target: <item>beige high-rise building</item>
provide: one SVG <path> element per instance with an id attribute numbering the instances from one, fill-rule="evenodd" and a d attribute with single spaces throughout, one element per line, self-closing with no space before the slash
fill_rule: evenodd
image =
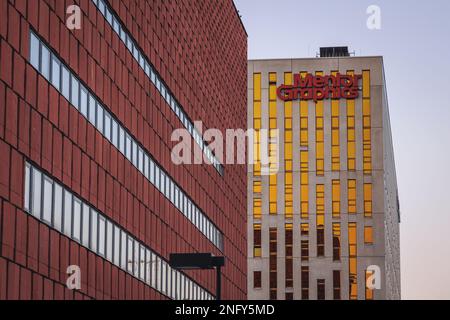
<path id="1" fill-rule="evenodd" d="M 248 299 L 400 299 L 400 264 L 399 231 L 400 216 L 387 95 L 382 57 L 350 57 L 346 47 L 321 48 L 321 56 L 317 58 L 266 60 L 251 60 L 248 64 L 248 127 L 255 129 L 254 149 L 255 161 L 248 170 Z M 259 133 L 269 129 L 267 145 Z M 264 155 L 268 149 L 268 162 Z"/>

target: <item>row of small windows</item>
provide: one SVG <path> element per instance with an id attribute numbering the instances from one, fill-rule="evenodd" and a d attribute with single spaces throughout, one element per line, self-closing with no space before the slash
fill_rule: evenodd
<path id="1" fill-rule="evenodd" d="M 135 40 L 133 38 L 123 27 L 115 13 L 110 9 L 108 4 L 103 0 L 92 0 L 95 5 L 105 18 L 111 27 L 121 40 L 147 76 L 155 86 L 172 110 L 177 116 L 182 123 L 205 154 L 210 162 L 221 175 L 223 175 L 223 166 L 211 151 L 209 147 L 205 143 L 190 119 L 188 118 L 183 109 L 175 99 L 163 82 L 160 76 L 155 71 L 155 70 L 136 44 Z"/>
<path id="2" fill-rule="evenodd" d="M 205 299 L 210 300 L 214 297 L 208 292 L 182 273 L 170 267 L 168 263 L 143 244 L 138 241 L 130 234 L 80 199 L 74 194 L 46 175 L 33 165 L 25 163 L 25 177 L 24 208 L 26 212 L 102 257 L 172 299 Z"/>
<path id="3" fill-rule="evenodd" d="M 223 250 L 223 235 L 218 229 L 206 216 L 187 196 L 182 190 L 160 167 L 152 158 L 125 129 L 101 104 L 98 100 L 58 58 L 38 37 L 35 33 L 30 31 L 30 62 L 79 112 L 107 139 L 179 210 L 219 249 Z"/>

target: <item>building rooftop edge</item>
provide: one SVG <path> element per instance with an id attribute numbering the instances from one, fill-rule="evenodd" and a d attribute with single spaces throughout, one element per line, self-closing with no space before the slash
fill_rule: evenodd
<path id="1" fill-rule="evenodd" d="M 236 14 L 237 15 L 243 29 L 248 39 L 248 34 L 242 20 L 238 10 L 234 1 L 235 0 L 233 0 L 231 1 L 235 10 Z"/>
<path id="2" fill-rule="evenodd" d="M 281 61 L 286 60 L 284 61 L 293 60 L 310 60 L 331 59 L 347 59 L 368 58 L 379 58 L 383 59 L 384 56 L 380 55 L 374 55 L 372 56 L 360 56 L 340 57 L 313 57 L 293 58 L 270 58 L 264 59 L 266 58 L 252 59 L 248 59 L 248 62 L 271 61 Z"/>

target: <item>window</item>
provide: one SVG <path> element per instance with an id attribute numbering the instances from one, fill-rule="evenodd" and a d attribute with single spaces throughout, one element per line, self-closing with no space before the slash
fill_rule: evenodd
<path id="1" fill-rule="evenodd" d="M 145 275 L 146 283 L 149 284 L 151 283 L 151 253 L 147 248 L 145 256 Z M 179 275 L 179 274 L 176 270 L 177 276 Z"/>
<path id="2" fill-rule="evenodd" d="M 82 226 L 81 230 L 82 234 L 82 244 L 86 247 L 88 248 L 89 246 L 90 218 L 90 209 L 88 205 L 84 203 L 83 202 L 82 221 Z"/>
<path id="3" fill-rule="evenodd" d="M 143 170 L 144 163 L 143 156 L 143 151 L 139 146 L 138 151 L 138 169 L 141 173 L 145 172 Z"/>
<path id="4" fill-rule="evenodd" d="M 30 166 L 27 162 L 25 168 L 25 174 L 24 193 L 24 207 L 25 211 L 30 211 L 30 192 L 31 194 L 30 185 L 31 168 Z"/>
<path id="5" fill-rule="evenodd" d="M 347 162 L 348 170 L 356 170 L 356 149 L 355 126 L 355 99 L 348 99 L 347 102 Z M 355 72 L 351 71 L 347 71 L 347 75 L 353 76 Z"/>
<path id="6" fill-rule="evenodd" d="M 324 256 L 325 252 L 325 239 L 324 235 L 325 221 L 324 213 L 325 215 L 324 185 L 319 183 L 316 187 L 316 215 L 317 237 L 317 256 Z"/>
<path id="7" fill-rule="evenodd" d="M 349 254 L 349 300 L 355 300 L 358 298 L 357 291 L 357 234 L 356 223 L 350 222 L 348 225 L 348 232 Z"/>
<path id="8" fill-rule="evenodd" d="M 133 270 L 134 276 L 138 277 L 139 275 L 140 264 L 139 251 L 139 246 L 138 242 L 134 240 L 134 259 Z"/>
<path id="9" fill-rule="evenodd" d="M 373 243 L 373 230 L 372 226 L 365 226 L 364 229 L 364 240 L 365 244 L 370 245 L 374 244 Z"/>
<path id="10" fill-rule="evenodd" d="M 303 149 L 300 153 L 300 201 L 301 219 L 307 219 L 309 214 L 309 190 L 308 186 L 309 180 L 308 157 L 308 151 L 303 151 Z"/>
<path id="11" fill-rule="evenodd" d="M 104 134 L 106 138 L 110 141 L 111 141 L 111 117 L 105 110 L 105 115 L 104 130 Z"/>
<path id="12" fill-rule="evenodd" d="M 121 127 L 123 126 L 119 126 L 119 150 L 124 156 L 125 154 L 125 133 L 123 128 Z"/>
<path id="13" fill-rule="evenodd" d="M 64 232 L 67 236 L 71 236 L 72 232 L 72 194 L 66 190 L 64 190 Z"/>
<path id="14" fill-rule="evenodd" d="M 80 234 L 81 222 L 81 204 L 80 200 L 74 197 L 73 202 L 73 215 L 72 238 L 73 238 L 79 242 L 80 242 L 81 238 Z"/>
<path id="15" fill-rule="evenodd" d="M 33 168 L 33 189 L 32 196 L 33 194 L 32 212 L 35 217 L 39 219 L 40 219 L 41 213 L 41 184 L 42 182 L 41 177 L 41 173 Z"/>
<path id="16" fill-rule="evenodd" d="M 91 210 L 91 214 L 90 219 L 91 219 L 91 223 L 90 227 L 91 227 L 90 247 L 94 252 L 98 252 L 97 248 L 98 232 L 98 215 L 96 211 L 95 210 Z"/>
<path id="17" fill-rule="evenodd" d="M 339 300 L 341 299 L 340 284 L 340 271 L 338 270 L 333 270 L 333 299 L 335 300 Z"/>
<path id="18" fill-rule="evenodd" d="M 121 267 L 123 270 L 127 270 L 127 236 L 125 232 L 123 231 L 121 231 Z"/>
<path id="19" fill-rule="evenodd" d="M 106 222 L 105 218 L 99 215 L 98 218 L 98 248 L 97 253 L 102 256 L 106 255 L 105 254 L 105 250 Z"/>
<path id="20" fill-rule="evenodd" d="M 80 94 L 80 111 L 83 116 L 87 119 L 88 119 L 88 94 L 86 90 L 83 85 L 81 85 Z"/>
<path id="21" fill-rule="evenodd" d="M 50 225 L 52 225 L 52 189 L 53 185 L 52 184 L 52 180 L 45 176 L 44 175 L 43 183 L 44 181 L 43 198 L 44 202 L 43 203 L 43 208 L 42 217 L 45 222 Z"/>
<path id="22" fill-rule="evenodd" d="M 370 183 L 365 183 L 364 186 L 364 216 L 367 217 L 372 217 L 372 184 Z"/>
<path id="23" fill-rule="evenodd" d="M 340 180 L 332 180 L 332 217 L 338 219 L 340 216 Z"/>
<path id="24" fill-rule="evenodd" d="M 70 98 L 70 74 L 66 67 L 61 66 L 62 73 L 61 71 L 62 77 L 62 83 L 61 81 L 62 93 L 63 95 L 69 102 Z"/>
<path id="25" fill-rule="evenodd" d="M 301 266 L 301 299 L 304 300 L 308 300 L 309 298 L 309 267 L 307 266 Z"/>
<path id="26" fill-rule="evenodd" d="M 371 155 L 371 109 L 370 92 L 371 88 L 370 79 L 370 70 L 363 70 L 362 74 L 363 88 L 362 87 L 363 95 L 363 156 L 363 170 L 364 174 L 370 175 L 372 170 Z"/>
<path id="27" fill-rule="evenodd" d="M 50 52 L 48 48 L 45 45 L 41 45 L 41 67 L 40 69 L 43 76 L 48 80 L 50 80 Z"/>
<path id="28" fill-rule="evenodd" d="M 323 279 L 317 279 L 317 300 L 325 300 L 325 280 Z"/>
<path id="29" fill-rule="evenodd" d="M 112 253 L 113 247 L 113 224 L 109 221 L 107 221 L 106 226 L 106 258 L 107 260 L 112 261 L 113 257 L 113 251 Z"/>
<path id="30" fill-rule="evenodd" d="M 301 223 L 300 228 L 301 226 L 301 235 L 304 236 L 308 236 L 309 232 L 309 224 L 307 223 Z"/>
<path id="31" fill-rule="evenodd" d="M 33 34 L 35 33 L 31 33 L 30 36 L 30 62 L 38 71 L 39 69 L 39 62 L 40 50 L 39 48 L 40 44 L 39 39 Z"/>
<path id="32" fill-rule="evenodd" d="M 277 299 L 277 228 L 269 228 L 269 283 L 270 295 L 269 295 L 271 300 Z"/>
<path id="33" fill-rule="evenodd" d="M 324 101 L 317 101 L 316 104 L 316 173 L 319 177 L 324 175 Z M 316 72 L 316 76 L 322 76 L 324 72 Z"/>
<path id="34" fill-rule="evenodd" d="M 367 282 L 371 279 L 368 279 L 373 275 L 374 271 L 372 270 L 366 270 L 365 273 L 365 299 L 368 300 L 373 300 L 374 296 L 372 295 L 374 294 L 373 289 L 372 289 L 367 286 Z"/>
<path id="35" fill-rule="evenodd" d="M 131 161 L 131 140 L 130 136 L 126 133 L 126 144 L 125 155 L 127 159 Z"/>
<path id="36" fill-rule="evenodd" d="M 54 182 L 54 196 L 53 201 L 54 199 L 53 205 L 54 209 L 53 224 L 54 228 L 59 231 L 63 231 L 62 224 L 62 213 L 63 215 L 62 208 L 62 197 L 63 191 L 62 187 L 58 184 Z"/>
<path id="37" fill-rule="evenodd" d="M 98 103 L 97 104 L 97 114 L 96 125 L 98 130 L 103 134 L 104 134 L 103 130 L 104 120 L 104 110 L 102 106 Z"/>
<path id="38" fill-rule="evenodd" d="M 332 227 L 333 239 L 333 261 L 339 261 L 340 259 L 340 248 L 341 236 L 341 232 L 340 223 L 333 223 Z"/>
<path id="39" fill-rule="evenodd" d="M 73 106 L 77 109 L 79 109 L 79 84 L 78 79 L 77 79 L 73 76 L 71 76 L 71 102 Z"/>
<path id="40" fill-rule="evenodd" d="M 356 180 L 352 179 L 350 180 L 348 180 L 348 213 L 351 214 L 356 214 Z"/>
<path id="41" fill-rule="evenodd" d="M 59 91 L 60 91 L 60 61 L 56 57 L 52 55 L 52 83 L 55 88 Z"/>
<path id="42" fill-rule="evenodd" d="M 288 288 L 292 288 L 293 286 L 293 224 L 291 223 L 286 223 L 285 226 L 285 257 L 286 255 L 285 262 L 285 287 Z"/>
<path id="43" fill-rule="evenodd" d="M 141 244 L 139 247 L 140 252 L 139 267 L 139 278 L 144 281 L 145 281 L 145 249 Z"/>
<path id="44" fill-rule="evenodd" d="M 113 263 L 117 266 L 120 266 L 120 239 L 121 241 L 120 229 L 119 227 L 115 225 L 114 228 L 114 259 Z"/>
<path id="45" fill-rule="evenodd" d="M 127 259 L 127 269 L 129 273 L 133 274 L 134 268 L 133 269 L 133 264 L 134 246 L 133 239 L 128 234 L 127 244 L 128 242 Z"/>
<path id="46" fill-rule="evenodd" d="M 155 176 L 154 172 L 155 168 L 154 161 L 153 163 L 152 159 L 149 159 L 150 164 L 149 165 L 149 170 L 150 182 L 155 185 L 156 185 L 155 182 Z"/>
<path id="47" fill-rule="evenodd" d="M 118 147 L 118 124 L 113 118 L 112 121 L 112 143 L 117 149 Z"/>
<path id="48" fill-rule="evenodd" d="M 137 144 L 133 139 L 132 141 L 132 162 L 135 167 L 137 167 Z"/>
<path id="49" fill-rule="evenodd" d="M 309 259 L 309 240 L 301 240 L 301 261 L 308 261 Z"/>
<path id="50" fill-rule="evenodd" d="M 89 122 L 93 125 L 95 126 L 96 124 L 96 112 L 97 108 L 96 101 L 95 97 L 91 94 L 89 96 Z"/>

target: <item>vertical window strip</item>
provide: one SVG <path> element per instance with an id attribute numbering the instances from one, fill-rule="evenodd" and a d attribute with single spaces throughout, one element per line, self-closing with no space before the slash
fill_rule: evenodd
<path id="1" fill-rule="evenodd" d="M 308 219 L 309 213 L 309 176 L 308 159 L 309 155 L 307 150 L 300 150 L 300 186 L 301 216 L 302 219 Z"/>
<path id="2" fill-rule="evenodd" d="M 371 114 L 370 85 L 370 70 L 363 70 L 362 74 L 363 80 L 363 89 L 362 87 L 363 95 L 363 156 L 363 170 L 364 174 L 370 175 L 372 172 L 372 163 L 371 154 L 372 150 L 371 137 Z"/>
<path id="3" fill-rule="evenodd" d="M 277 269 L 277 228 L 272 226 L 269 230 L 269 285 L 270 295 L 269 293 L 270 300 L 277 300 L 277 274 L 278 276 Z"/>
<path id="4" fill-rule="evenodd" d="M 169 90 L 162 78 L 140 48 L 138 47 L 137 43 L 130 33 L 125 29 L 123 24 L 111 8 L 108 2 L 104 0 L 92 0 L 92 1 L 105 18 L 108 23 L 131 54 L 145 74 L 155 86 L 169 107 L 177 116 L 181 122 L 190 133 L 192 137 L 196 142 L 212 164 L 218 173 L 223 177 L 224 171 L 223 166 L 213 153 L 206 143 L 203 138 L 195 139 L 195 135 L 201 137 L 191 121 L 188 117 L 184 109 Z"/>
<path id="5" fill-rule="evenodd" d="M 340 205 L 340 195 L 341 197 L 340 188 L 340 180 L 336 179 L 332 179 L 332 217 L 335 219 L 339 219 L 340 217 L 341 206 Z"/>
<path id="6" fill-rule="evenodd" d="M 293 112 L 292 107 L 292 101 L 286 101 L 284 104 L 284 147 L 285 169 L 285 190 L 284 194 L 285 198 L 285 219 L 292 219 L 294 210 L 293 205 L 293 135 L 292 116 Z M 284 75 L 284 81 L 285 85 L 292 85 L 292 73 L 286 72 Z"/>
<path id="7" fill-rule="evenodd" d="M 253 226 L 253 239 L 254 244 L 253 247 L 253 257 L 261 257 L 262 252 L 261 251 L 261 224 L 259 223 L 255 223 Z"/>
<path id="8" fill-rule="evenodd" d="M 347 102 L 347 166 L 348 170 L 352 171 L 356 170 L 356 144 L 355 121 L 355 99 L 348 99 Z M 347 75 L 353 76 L 355 71 L 347 71 Z"/>
<path id="9" fill-rule="evenodd" d="M 269 214 L 276 215 L 277 213 L 277 178 L 276 169 L 278 165 L 277 162 L 277 143 L 272 143 L 272 139 L 276 140 L 277 118 L 277 97 L 276 93 L 277 79 L 277 74 L 271 71 L 269 74 L 269 129 L 270 132 L 269 135 L 269 168 L 270 172 L 269 181 Z"/>
<path id="10" fill-rule="evenodd" d="M 323 100 L 321 100 L 316 102 L 316 176 L 324 176 L 324 104 Z M 323 72 L 316 72 L 316 76 L 323 76 Z"/>
<path id="11" fill-rule="evenodd" d="M 339 99 L 332 99 L 331 102 L 331 157 L 332 171 L 340 171 L 340 131 L 339 108 L 339 103 L 340 105 Z M 331 75 L 335 76 L 337 75 L 337 71 L 333 71 Z"/>
<path id="12" fill-rule="evenodd" d="M 357 227 L 355 222 L 350 222 L 348 225 L 348 232 L 349 254 L 349 300 L 357 300 L 358 296 L 357 289 Z"/>
<path id="13" fill-rule="evenodd" d="M 150 270 L 152 265 L 151 256 L 157 256 L 154 252 L 104 215 L 79 198 L 52 178 L 43 173 L 40 169 L 26 162 L 24 180 L 25 178 L 24 210 L 29 214 L 83 246 L 156 289 L 154 285 L 155 272 Z M 202 292 L 206 299 L 211 300 L 213 296 L 191 279 L 184 275 L 180 271 L 173 269 L 160 257 L 170 272 L 182 275 L 186 282 Z M 118 257 L 122 254 L 127 254 L 124 250 L 124 241 L 129 241 L 127 261 L 132 262 L 127 266 L 117 258 L 113 259 L 114 255 Z M 157 290 L 174 300 L 180 298 L 179 292 Z M 172 280 L 166 278 L 163 285 L 171 288 Z M 62 201 L 62 206 L 51 205 L 57 201 Z M 71 227 L 61 229 L 61 220 L 66 225 Z M 187 299 L 193 299 L 193 296 L 188 296 Z M 61 197 L 64 192 L 64 201 Z M 145 277 L 146 272 L 149 276 Z"/>
<path id="14" fill-rule="evenodd" d="M 317 256 L 324 256 L 325 252 L 325 239 L 324 235 L 325 225 L 325 193 L 323 184 L 317 184 L 316 187 L 316 211 L 317 245 Z"/>
<path id="15" fill-rule="evenodd" d="M 109 141 L 143 174 L 149 169 L 144 170 L 142 163 L 150 163 L 150 170 L 154 169 L 166 175 L 151 155 L 146 151 L 140 145 L 114 117 L 103 107 L 99 100 L 76 76 L 44 43 L 31 29 L 30 31 L 30 62 L 40 61 L 42 48 L 47 48 L 43 51 L 48 52 L 51 60 L 58 60 L 59 69 L 62 74 L 59 78 L 61 83 L 55 88 L 67 98 L 70 94 L 70 103 Z M 177 187 L 178 192 L 181 197 L 192 204 L 206 222 L 202 225 L 188 218 L 187 212 L 181 208 L 177 207 L 181 213 L 191 221 L 197 229 L 205 235 L 219 250 L 223 251 L 223 234 L 212 222 L 188 197 L 181 188 Z M 170 195 L 164 187 L 164 183 L 159 184 L 160 180 L 153 181 L 151 177 L 145 176 L 170 202 Z M 49 73 L 49 77 L 48 81 L 53 85 L 53 73 Z M 42 63 L 39 63 L 37 71 L 42 74 Z M 138 161 L 138 153 L 140 158 L 145 158 L 144 162 Z M 167 178 L 174 184 L 173 179 L 167 175 Z M 212 230 L 212 235 L 207 233 L 208 228 Z M 71 85 L 67 87 L 66 79 Z M 63 93 L 66 89 L 67 96 Z M 96 112 L 96 116 L 92 115 Z"/>
<path id="16" fill-rule="evenodd" d="M 285 224 L 285 287 L 288 288 L 292 288 L 293 286 L 293 225 L 292 223 L 289 223 Z"/>

